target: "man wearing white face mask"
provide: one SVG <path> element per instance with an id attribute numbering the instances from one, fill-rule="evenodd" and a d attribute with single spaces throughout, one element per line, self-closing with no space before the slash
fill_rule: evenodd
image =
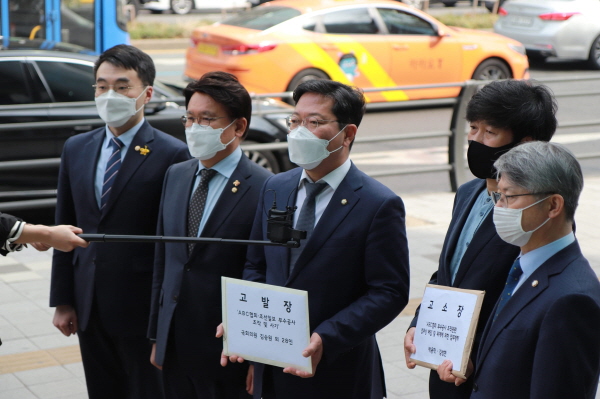
<path id="1" fill-rule="evenodd" d="M 144 106 L 152 97 L 155 70 L 151 57 L 132 46 L 120 45 L 108 50 L 99 57 L 94 67 L 96 82 L 94 87 L 98 112 L 107 126 L 70 138 L 65 144 L 61 161 L 58 185 L 56 223 L 78 225 L 87 233 L 155 235 L 163 179 L 168 166 L 189 159 L 189 153 L 184 143 L 152 127 L 144 118 Z M 65 336 L 78 333 L 89 398 L 164 398 L 159 372 L 148 361 L 152 348 L 146 337 L 151 291 L 154 245 L 142 243 L 91 243 L 87 249 L 80 248 L 71 253 L 54 252 L 49 306 L 56 307 L 53 323 Z"/>
<path id="2" fill-rule="evenodd" d="M 386 396 L 383 371 L 375 334 L 397 316 L 407 303 L 409 284 L 408 250 L 405 229 L 405 212 L 402 200 L 386 187 L 358 170 L 349 159 L 350 150 L 365 109 L 364 97 L 360 91 L 340 83 L 326 80 L 313 80 L 300 84 L 294 92 L 295 112 L 287 119 L 290 132 L 288 137 L 290 160 L 302 167 L 272 177 L 264 184 L 256 213 L 251 239 L 266 240 L 267 228 L 263 210 L 270 208 L 276 193 L 278 209 L 296 205 L 294 228 L 307 231 L 307 239 L 301 241 L 301 248 L 289 250 L 279 247 L 249 247 L 244 279 L 308 291 L 311 341 L 301 354 L 312 359 L 313 375 L 290 367 L 282 369 L 257 363 L 254 367 L 254 398 L 277 399 L 380 399 Z M 228 359 L 237 363 L 242 360 L 234 356 Z M 222 357 L 222 364 L 227 365 L 227 359 Z"/>
<path id="3" fill-rule="evenodd" d="M 215 237 L 241 240 L 248 239 L 261 187 L 271 173 L 250 160 L 242 151 L 240 144 L 248 132 L 252 109 L 251 96 L 232 74 L 211 71 L 185 88 L 187 113 L 182 119 L 190 152 L 195 159 L 175 165 L 168 170 L 163 191 L 157 234 L 169 236 Z M 243 245 L 160 243 L 157 248 L 154 270 L 152 305 L 148 337 L 154 341 L 151 362 L 163 370 L 166 395 L 168 399 L 233 399 L 250 398 L 251 382 L 246 383 L 248 364 L 237 364 L 225 369 L 218 365 L 223 342 L 215 337 L 215 329 L 221 322 L 221 276 L 241 278 L 247 250 Z"/>
<path id="4" fill-rule="evenodd" d="M 573 399 L 591 399 L 595 397 L 600 371 L 600 286 L 598 278 L 582 254 L 573 232 L 573 220 L 583 182 L 580 165 L 571 152 L 558 143 L 532 142 L 518 146 L 500 157 L 494 164 L 499 176 L 498 190 L 495 194 L 494 223 L 500 237 L 510 243 L 520 246 L 521 252 L 511 268 L 504 290 L 484 331 L 472 376 L 474 389 L 471 398 L 500 399 Z"/>

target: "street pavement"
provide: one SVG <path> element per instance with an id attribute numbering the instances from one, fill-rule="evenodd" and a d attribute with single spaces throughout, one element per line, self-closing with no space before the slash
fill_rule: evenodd
<path id="1" fill-rule="evenodd" d="M 0 336 L 4 344 L 0 347 L 0 399 L 83 399 L 87 397 L 77 337 L 65 337 L 52 326 L 53 309 L 48 307 L 51 253 L 27 249 L 0 259 Z M 436 268 L 446 230 L 449 223 L 454 194 L 447 192 L 441 192 L 404 195 L 398 192 L 405 202 L 407 213 L 407 227 L 410 253 L 411 271 L 410 302 L 406 309 L 389 325 L 378 333 L 378 341 L 381 349 L 389 399 L 426 399 L 429 370 L 419 367 L 409 371 L 405 365 L 403 351 L 403 338 L 416 307 L 420 301 L 425 285 Z M 597 274 L 600 273 L 600 231 L 597 200 L 600 196 L 600 176 L 586 176 L 584 188 L 576 216 L 577 236 L 583 251 Z"/>

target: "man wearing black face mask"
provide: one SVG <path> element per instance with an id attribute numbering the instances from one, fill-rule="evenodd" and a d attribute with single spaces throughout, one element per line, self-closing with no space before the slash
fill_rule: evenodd
<path id="1" fill-rule="evenodd" d="M 557 105 L 548 87 L 526 81 L 509 80 L 494 82 L 484 87 L 473 96 L 467 107 L 467 118 L 470 122 L 468 161 L 470 170 L 477 178 L 461 186 L 458 190 L 454 202 L 452 219 L 444 243 L 440 257 L 438 270 L 433 274 L 429 283 L 467 289 L 484 290 L 486 294 L 482 307 L 471 358 L 475 358 L 482 332 L 496 302 L 504 287 L 509 270 L 519 251 L 518 247 L 505 243 L 497 234 L 493 222 L 491 192 L 497 191 L 497 183 L 493 164 L 503 154 L 520 143 L 530 141 L 550 141 L 558 124 L 555 116 Z M 432 371 L 429 384 L 430 398 L 435 399 L 469 398 L 473 389 L 471 379 L 459 386 L 441 380 L 436 371 Z M 414 368 L 415 364 L 409 361 L 411 354 L 418 350 L 413 343 L 418 314 L 418 309 L 404 340 L 407 368 Z"/>

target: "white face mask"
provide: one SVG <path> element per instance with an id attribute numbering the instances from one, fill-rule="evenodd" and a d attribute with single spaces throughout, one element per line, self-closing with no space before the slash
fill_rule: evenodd
<path id="1" fill-rule="evenodd" d="M 146 91 L 149 86 L 147 86 L 137 98 L 131 98 L 121 94 L 117 93 L 112 89 L 107 92 L 95 98 L 96 105 L 99 116 L 108 126 L 115 128 L 125 125 L 130 118 L 143 108 L 144 104 L 136 110 L 136 102 Z"/>
<path id="2" fill-rule="evenodd" d="M 315 168 L 326 158 L 332 153 L 341 149 L 343 145 L 331 152 L 327 150 L 328 144 L 340 134 L 346 127 L 342 128 L 331 140 L 321 139 L 316 136 L 304 126 L 299 126 L 288 134 L 288 149 L 290 161 L 296 164 L 306 170 L 311 170 Z"/>
<path id="3" fill-rule="evenodd" d="M 549 198 L 549 196 L 524 208 L 518 209 L 504 208 L 498 206 L 494 207 L 493 219 L 497 232 L 501 239 L 510 244 L 517 246 L 522 247 L 528 243 L 533 233 L 540 228 L 550 220 L 550 218 L 546 219 L 542 224 L 535 229 L 528 232 L 525 232 L 522 227 L 522 214 L 524 210 L 534 206 Z"/>
<path id="4" fill-rule="evenodd" d="M 185 129 L 186 139 L 190 153 L 193 157 L 202 160 L 206 160 L 215 156 L 217 152 L 223 150 L 234 141 L 237 136 L 234 136 L 229 142 L 225 144 L 221 142 L 221 136 L 223 132 L 233 124 L 236 120 L 234 120 L 229 125 L 224 128 L 220 128 L 216 129 L 209 126 L 205 126 L 194 123 L 191 127 Z"/>

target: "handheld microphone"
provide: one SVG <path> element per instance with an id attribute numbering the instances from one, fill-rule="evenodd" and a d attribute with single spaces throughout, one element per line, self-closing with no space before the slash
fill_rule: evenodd
<path id="1" fill-rule="evenodd" d="M 297 207 L 286 206 L 285 210 L 278 210 L 276 203 L 276 193 L 274 190 L 274 199 L 272 207 L 268 210 L 267 225 L 267 238 L 272 242 L 284 244 L 289 247 L 294 247 L 296 248 L 300 246 L 300 240 L 306 238 L 307 233 L 304 231 L 293 229 L 294 214 Z"/>

